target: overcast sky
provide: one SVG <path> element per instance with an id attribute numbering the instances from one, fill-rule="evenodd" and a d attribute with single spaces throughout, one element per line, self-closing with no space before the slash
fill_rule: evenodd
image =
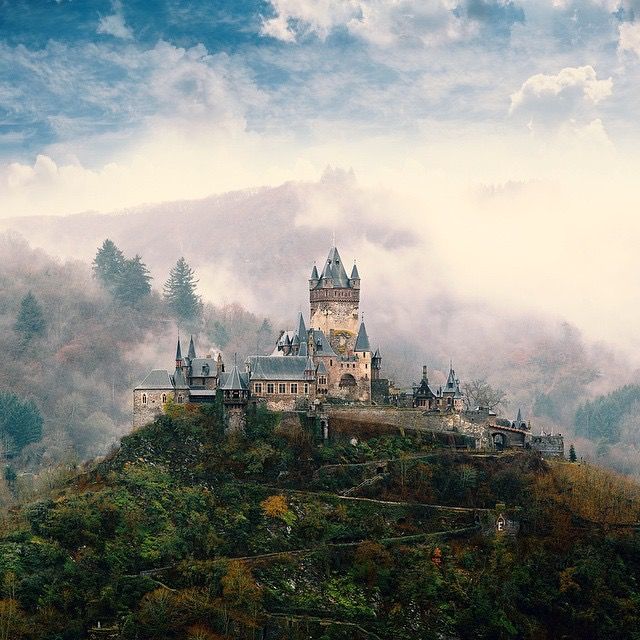
<path id="1" fill-rule="evenodd" d="M 455 290 L 498 303 L 556 314 L 575 321 L 588 335 L 638 347 L 640 258 L 638 254 L 639 210 L 640 0 L 179 0 L 0 0 L 0 217 L 115 209 L 286 181 L 318 179 L 327 165 L 353 169 L 360 186 L 391 193 L 398 206 L 388 213 L 409 224 L 425 251 L 434 251 Z M 313 211 L 314 216 L 333 215 L 330 209 Z"/>

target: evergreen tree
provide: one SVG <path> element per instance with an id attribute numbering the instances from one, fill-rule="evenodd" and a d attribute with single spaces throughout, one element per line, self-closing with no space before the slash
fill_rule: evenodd
<path id="1" fill-rule="evenodd" d="M 150 282 L 152 279 L 146 266 L 143 262 L 140 255 L 136 255 L 133 259 L 126 259 L 116 279 L 113 293 L 118 301 L 127 306 L 134 306 L 151 292 L 151 287 Z"/>
<path id="2" fill-rule="evenodd" d="M 41 305 L 40 305 L 31 291 L 21 300 L 20 309 L 14 327 L 16 331 L 22 335 L 27 342 L 34 337 L 44 335 L 46 328 L 46 323 Z"/>
<path id="3" fill-rule="evenodd" d="M 43 420 L 38 409 L 33 401 L 24 401 L 13 394 L 8 392 L 0 392 L 0 434 L 5 443 L 16 452 L 21 450 L 25 445 L 41 440 Z"/>
<path id="4" fill-rule="evenodd" d="M 164 297 L 170 308 L 177 317 L 186 320 L 193 320 L 199 316 L 202 306 L 200 298 L 196 293 L 196 285 L 198 281 L 195 276 L 195 272 L 191 268 L 182 256 L 171 270 L 168 279 L 164 285 Z"/>
<path id="5" fill-rule="evenodd" d="M 112 240 L 106 239 L 98 250 L 93 262 L 93 268 L 94 276 L 109 290 L 113 291 L 118 284 L 119 278 L 125 265 L 125 258 L 123 253 L 115 244 Z"/>
<path id="6" fill-rule="evenodd" d="M 570 462 L 575 462 L 577 461 L 577 457 L 574 445 L 572 444 L 570 445 L 569 454 L 569 458 Z"/>

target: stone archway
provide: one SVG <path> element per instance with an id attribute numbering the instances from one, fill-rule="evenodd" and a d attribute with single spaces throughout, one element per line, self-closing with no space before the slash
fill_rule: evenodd
<path id="1" fill-rule="evenodd" d="M 506 438 L 504 434 L 500 433 L 494 433 L 492 436 L 493 445 L 496 450 L 501 451 L 506 448 Z"/>
<path id="2" fill-rule="evenodd" d="M 345 373 L 340 380 L 339 387 L 344 388 L 354 387 L 358 385 L 355 378 L 351 373 Z"/>

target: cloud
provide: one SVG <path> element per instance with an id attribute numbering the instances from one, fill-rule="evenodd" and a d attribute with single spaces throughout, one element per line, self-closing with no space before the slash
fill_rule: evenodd
<path id="1" fill-rule="evenodd" d="M 594 107 L 612 94 L 613 78 L 598 79 L 593 66 L 587 65 L 580 67 L 566 67 L 556 75 L 537 74 L 530 77 L 523 83 L 520 89 L 511 95 L 510 115 L 516 114 L 523 115 L 529 119 L 530 126 L 554 127 L 565 124 L 569 120 L 583 120 L 591 115 Z"/>
<path id="2" fill-rule="evenodd" d="M 411 43 L 431 46 L 475 36 L 483 26 L 497 31 L 507 31 L 512 24 L 524 21 L 524 10 L 510 0 L 383 0 L 270 0 L 274 15 L 263 20 L 261 34 L 287 42 L 298 42 L 311 34 L 324 41 L 334 30 L 342 28 L 352 35 L 370 44 L 381 46 L 391 46 L 397 43 Z"/>
<path id="3" fill-rule="evenodd" d="M 620 25 L 619 30 L 619 38 L 618 47 L 619 51 L 628 51 L 640 57 L 640 22 L 638 23 L 627 22 Z"/>
<path id="4" fill-rule="evenodd" d="M 96 32 L 99 34 L 108 35 L 125 40 L 129 40 L 133 39 L 133 31 L 126 25 L 123 13 L 123 8 L 122 3 L 118 0 L 114 0 L 112 6 L 114 13 L 110 15 L 101 17 Z"/>

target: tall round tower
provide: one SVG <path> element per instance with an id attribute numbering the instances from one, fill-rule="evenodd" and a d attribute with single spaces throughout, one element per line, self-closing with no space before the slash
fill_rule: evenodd
<path id="1" fill-rule="evenodd" d="M 350 278 L 347 274 L 336 246 L 331 248 L 321 275 L 319 277 L 315 265 L 309 282 L 310 292 L 310 323 L 312 328 L 322 330 L 337 354 L 347 354 L 353 352 L 359 325 L 359 307 L 360 279 L 358 271 L 354 263 Z"/>

